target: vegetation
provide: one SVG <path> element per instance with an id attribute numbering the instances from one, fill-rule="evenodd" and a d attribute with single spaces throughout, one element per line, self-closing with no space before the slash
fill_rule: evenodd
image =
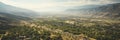
<path id="1" fill-rule="evenodd" d="M 120 22 L 118 19 L 101 18 L 68 18 L 63 20 L 62 18 L 55 18 L 52 20 L 48 18 L 44 18 L 46 19 L 38 20 L 37 22 L 42 25 L 46 25 L 46 26 L 51 28 L 54 29 L 59 29 L 63 31 L 63 32 L 67 32 L 71 33 L 75 35 L 83 34 L 88 36 L 89 37 L 94 38 L 98 40 L 119 40 L 120 38 L 120 34 L 119 36 L 120 32 L 119 33 L 120 29 L 120 24 L 119 26 Z M 57 20 L 54 20 L 55 19 Z"/>
<path id="2" fill-rule="evenodd" d="M 55 17 L 49 18 L 50 17 L 46 18 L 39 18 L 32 20 L 34 21 L 28 22 L 24 21 L 20 21 L 20 23 L 16 25 L 4 24 L 0 24 L 1 25 L 0 28 L 0 39 L 3 40 L 120 40 L 120 31 L 119 33 L 120 29 L 120 21 L 117 19 L 101 18 L 84 18 L 78 17 L 80 18 L 73 17 L 72 19 L 72 17 L 64 19 L 63 17 L 59 17 L 53 18 Z"/>
<path id="3" fill-rule="evenodd" d="M 95 6 L 95 5 L 90 6 L 92 5 L 86 5 L 87 7 L 81 8 L 80 9 L 75 7 L 76 8 L 69 9 L 65 11 L 57 13 L 57 12 L 50 13 L 44 12 L 40 13 L 40 14 L 39 16 L 38 12 L 34 12 L 30 10 L 20 8 L 8 5 L 5 4 L 0 2 L 0 40 L 120 40 L 120 11 L 119 13 L 120 7 L 120 3 L 111 4 L 98 6 L 99 5 Z M 91 7 L 89 8 L 87 8 L 89 6 Z"/>

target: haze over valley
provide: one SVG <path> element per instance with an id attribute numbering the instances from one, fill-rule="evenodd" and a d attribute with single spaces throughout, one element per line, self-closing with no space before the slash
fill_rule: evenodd
<path id="1" fill-rule="evenodd" d="M 30 0 L 0 0 L 0 40 L 120 40 L 120 24 L 120 1 L 118 0 L 60 0 L 62 1 L 58 0 Z"/>

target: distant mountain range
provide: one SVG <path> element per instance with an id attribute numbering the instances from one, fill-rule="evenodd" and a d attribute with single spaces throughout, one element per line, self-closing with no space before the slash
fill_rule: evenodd
<path id="1" fill-rule="evenodd" d="M 5 4 L 1 2 L 0 3 L 0 12 L 5 13 L 11 14 L 19 16 L 28 17 L 32 17 L 37 16 L 37 13 L 33 11 L 21 8 L 12 6 L 10 5 Z"/>
<path id="2" fill-rule="evenodd" d="M 64 11 L 72 14 L 79 14 L 77 15 L 81 14 L 90 15 L 91 14 L 93 16 L 98 16 L 107 17 L 111 17 L 115 18 L 116 17 L 120 17 L 120 3 L 116 3 L 112 4 L 100 5 L 87 5 L 83 6 L 71 7 L 73 8 L 66 10 L 68 11 Z M 4 14 L 2 13 L 5 13 L 7 15 L 12 15 L 17 16 L 15 17 L 20 19 L 23 18 L 24 19 L 28 17 L 29 18 L 39 16 L 37 17 L 41 17 L 37 14 L 38 13 L 30 10 L 29 10 L 17 7 L 5 4 L 1 2 L 0 3 L 0 13 Z M 47 15 L 49 15 L 48 13 Z M 13 18 L 14 18 L 14 17 L 13 16 Z M 0 14 L 0 15 L 1 15 L 1 14 Z"/>
<path id="3" fill-rule="evenodd" d="M 114 17 L 112 18 L 116 17 L 120 17 L 120 3 L 116 3 L 114 4 L 101 5 L 95 5 L 97 6 L 93 5 L 83 6 L 81 6 L 85 8 L 78 7 L 69 9 L 66 11 L 69 12 L 80 14 L 94 14 L 91 16 L 95 16 L 93 15 L 97 16 L 110 17 Z"/>
<path id="4" fill-rule="evenodd" d="M 99 10 L 97 11 L 102 12 L 100 14 L 105 16 L 114 17 L 120 17 L 120 3 L 115 3 L 117 4 L 110 4 L 102 6 L 98 8 Z M 98 12 L 97 14 L 99 15 Z"/>
<path id="5" fill-rule="evenodd" d="M 0 11 L 0 26 L 4 25 L 5 26 L 9 24 L 16 23 L 20 23 L 22 21 L 26 21 L 33 20 L 31 18 L 19 16 L 14 15 L 6 13 L 1 13 Z"/>
<path id="6" fill-rule="evenodd" d="M 37 16 L 38 16 L 36 12 L 29 10 L 25 9 L 12 6 L 8 5 L 5 4 L 0 2 L 0 26 L 3 25 L 3 26 L 9 24 L 13 23 L 14 22 L 19 23 L 19 22 L 24 20 L 24 21 L 28 20 L 26 21 L 31 20 L 33 20 L 30 18 Z"/>

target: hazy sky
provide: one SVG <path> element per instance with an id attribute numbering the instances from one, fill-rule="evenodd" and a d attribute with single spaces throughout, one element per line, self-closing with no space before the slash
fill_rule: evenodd
<path id="1" fill-rule="evenodd" d="M 85 5 L 98 4 L 106 4 L 113 3 L 120 2 L 120 0 L 0 0 L 1 2 L 11 5 L 24 8 L 33 10 L 38 11 L 58 11 L 69 8 L 69 7 L 80 6 Z"/>

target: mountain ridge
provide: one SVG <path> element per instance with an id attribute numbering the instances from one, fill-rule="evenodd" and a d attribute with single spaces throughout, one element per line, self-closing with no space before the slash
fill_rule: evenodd
<path id="1" fill-rule="evenodd" d="M 0 3 L 0 12 L 5 13 L 7 13 L 20 16 L 29 17 L 33 17 L 38 16 L 37 12 L 35 12 L 31 10 L 21 8 L 9 5 L 5 4 L 1 2 Z"/>
<path id="2" fill-rule="evenodd" d="M 100 7 L 89 8 L 85 9 L 87 8 L 79 9 L 80 8 L 76 9 L 70 9 L 66 11 L 69 12 L 74 12 L 72 13 L 77 12 L 77 14 L 89 14 L 87 15 L 92 14 L 94 14 L 91 16 L 97 16 L 95 15 L 100 16 L 107 17 L 111 17 L 116 18 L 114 17 L 119 18 L 120 16 L 120 11 L 119 13 L 120 7 L 120 3 L 113 3 L 115 4 L 110 4 L 99 6 Z"/>

